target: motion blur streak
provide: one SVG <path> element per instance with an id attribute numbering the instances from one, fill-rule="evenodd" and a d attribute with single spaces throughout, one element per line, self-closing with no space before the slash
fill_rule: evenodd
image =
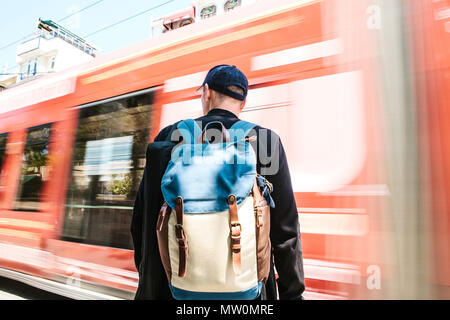
<path id="1" fill-rule="evenodd" d="M 133 245 L 129 230 L 134 201 L 145 166 L 147 145 L 162 128 L 178 120 L 200 116 L 202 111 L 198 89 L 206 72 L 214 65 L 225 63 L 237 65 L 248 76 L 250 84 L 249 97 L 241 118 L 274 130 L 281 138 L 287 154 L 299 215 L 308 299 L 450 299 L 450 63 L 450 0 L 324 0 L 320 1 L 260 0 L 253 5 L 242 6 L 224 14 L 204 19 L 112 53 L 99 56 L 91 62 L 8 89 L 0 93 L 0 274 L 79 299 L 133 299 L 139 278 L 133 259 Z"/>

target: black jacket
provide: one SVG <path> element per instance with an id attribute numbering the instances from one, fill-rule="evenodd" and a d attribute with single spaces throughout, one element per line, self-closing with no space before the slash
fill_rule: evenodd
<path id="1" fill-rule="evenodd" d="M 255 131 L 258 138 L 253 145 L 257 155 L 257 171 L 268 179 L 273 185 L 272 197 L 276 207 L 271 209 L 271 230 L 270 235 L 273 251 L 273 259 L 279 279 L 275 280 L 274 268 L 272 263 L 270 275 L 261 295 L 260 299 L 274 300 L 279 298 L 283 300 L 294 299 L 302 299 L 302 295 L 305 288 L 302 252 L 297 206 L 292 188 L 287 160 L 283 146 L 277 135 L 272 131 L 256 126 Z M 145 171 L 135 201 L 131 229 L 135 252 L 135 263 L 139 273 L 139 284 L 135 299 L 172 299 L 167 280 L 161 261 L 156 236 L 156 228 L 157 214 L 164 201 L 161 190 L 161 180 L 170 159 L 172 148 L 180 141 L 171 141 L 172 134 L 177 127 L 177 123 L 163 129 L 156 138 L 154 143 L 148 145 Z M 209 114 L 196 120 L 201 121 L 203 126 L 212 121 L 220 121 L 228 130 L 238 119 L 233 113 L 220 109 L 213 109 Z M 274 167 L 278 167 L 276 171 L 266 170 Z M 277 298 L 277 288 L 279 294 Z"/>

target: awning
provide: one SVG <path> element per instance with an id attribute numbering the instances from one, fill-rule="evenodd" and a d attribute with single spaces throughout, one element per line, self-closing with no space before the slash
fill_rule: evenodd
<path id="1" fill-rule="evenodd" d="M 39 19 L 38 29 L 39 28 L 44 29 L 50 32 L 54 30 L 59 30 L 63 31 L 67 34 L 78 40 L 83 43 L 86 43 L 86 40 L 80 37 L 62 26 L 51 20 L 43 20 Z"/>
<path id="2" fill-rule="evenodd" d="M 164 18 L 164 25 L 170 24 L 175 22 L 187 19 L 190 19 L 195 20 L 195 10 L 192 6 L 191 8 L 183 10 L 172 15 Z"/>

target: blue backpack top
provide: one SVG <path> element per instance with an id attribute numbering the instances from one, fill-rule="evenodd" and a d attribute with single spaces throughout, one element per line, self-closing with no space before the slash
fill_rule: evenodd
<path id="1" fill-rule="evenodd" d="M 246 137 L 256 125 L 243 121 L 237 121 L 229 130 L 229 141 L 221 143 L 198 143 L 202 135 L 202 131 L 196 122 L 192 119 L 179 122 L 178 129 L 183 138 L 183 144 L 175 147 L 172 156 L 162 180 L 162 191 L 165 201 L 174 210 L 176 198 L 180 196 L 184 199 L 184 212 L 189 213 L 203 213 L 223 211 L 228 210 L 227 198 L 231 193 L 236 196 L 238 205 L 246 198 L 251 191 L 255 180 L 256 172 L 256 155 Z"/>

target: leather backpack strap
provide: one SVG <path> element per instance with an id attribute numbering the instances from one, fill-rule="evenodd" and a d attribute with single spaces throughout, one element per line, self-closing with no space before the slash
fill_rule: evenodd
<path id="1" fill-rule="evenodd" d="M 256 224 L 257 228 L 261 228 L 264 224 L 263 219 L 263 213 L 261 208 L 268 205 L 267 201 L 261 191 L 256 178 L 255 181 L 252 191 L 254 207 L 255 216 L 256 220 Z"/>
<path id="2" fill-rule="evenodd" d="M 231 249 L 232 255 L 233 269 L 236 275 L 241 275 L 241 236 L 242 227 L 239 221 L 238 215 L 238 211 L 236 197 L 233 195 L 229 195 L 228 199 L 230 218 L 231 242 Z"/>
<path id="3" fill-rule="evenodd" d="M 187 258 L 188 252 L 188 247 L 186 235 L 184 230 L 183 225 L 184 205 L 182 196 L 176 199 L 176 217 L 177 223 L 175 226 L 175 230 L 178 243 L 179 247 L 179 265 L 178 276 L 182 278 L 186 275 Z"/>
<path id="4" fill-rule="evenodd" d="M 168 206 L 169 205 L 165 202 L 162 207 L 161 206 L 160 212 L 158 216 L 157 225 L 157 231 L 160 232 L 162 231 L 163 226 L 165 217 L 166 217 Z"/>

